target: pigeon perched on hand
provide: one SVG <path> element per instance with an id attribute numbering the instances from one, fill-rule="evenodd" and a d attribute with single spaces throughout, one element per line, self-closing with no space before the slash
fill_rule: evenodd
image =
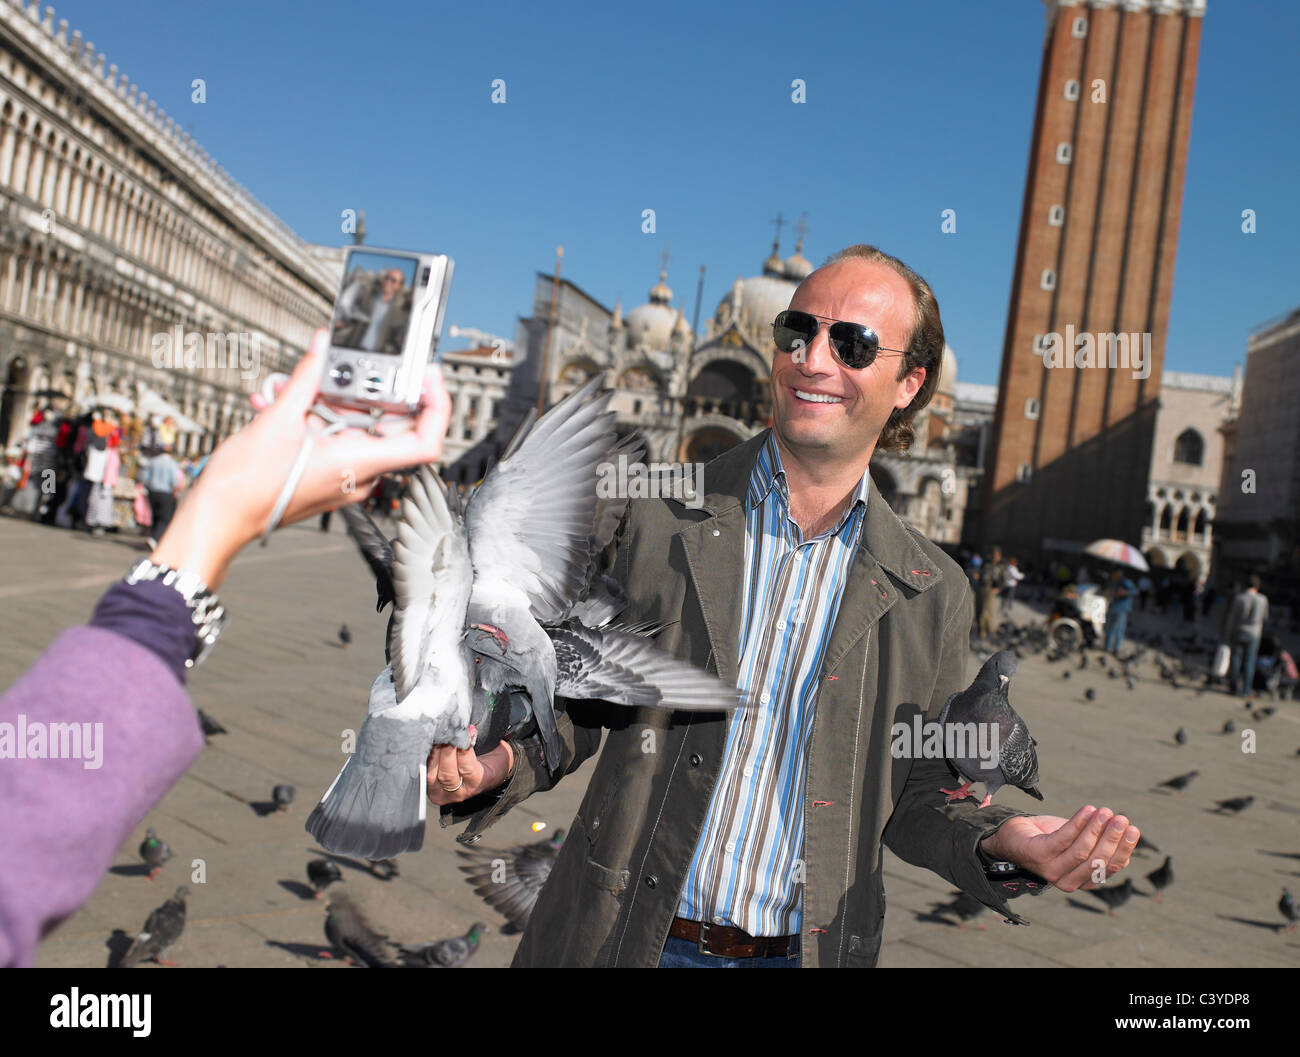
<path id="1" fill-rule="evenodd" d="M 551 837 L 530 844 L 513 847 L 505 851 L 483 848 L 470 850 L 458 849 L 457 854 L 471 863 L 460 867 L 477 894 L 491 907 L 509 920 L 503 934 L 521 933 L 528 924 L 534 906 L 557 858 L 565 837 L 564 829 L 557 829 Z"/>
<path id="2" fill-rule="evenodd" d="M 1163 890 L 1171 886 L 1174 879 L 1171 863 L 1171 857 L 1166 856 L 1162 866 L 1147 875 L 1147 879 L 1155 889 L 1155 902 L 1161 902 Z"/>
<path id="3" fill-rule="evenodd" d="M 1255 800 L 1254 796 L 1246 796 L 1217 801 L 1216 813 L 1227 814 L 1238 814 L 1248 808 Z"/>
<path id="4" fill-rule="evenodd" d="M 1123 905 L 1132 897 L 1133 889 L 1132 878 L 1126 878 L 1122 885 L 1111 887 L 1104 886 L 1089 890 L 1092 894 L 1106 904 L 1108 908 L 1108 916 L 1115 916 L 1114 909 Z"/>
<path id="5" fill-rule="evenodd" d="M 145 839 L 139 847 L 139 855 L 149 868 L 148 879 L 153 880 L 161 871 L 163 864 L 171 859 L 174 855 L 166 842 L 158 838 L 155 831 L 151 828 L 147 830 Z"/>
<path id="6" fill-rule="evenodd" d="M 409 967 L 425 967 L 446 968 L 457 967 L 469 959 L 478 949 L 483 935 L 487 933 L 488 925 L 477 921 L 464 936 L 440 940 L 420 945 L 399 945 L 405 965 Z"/>
<path id="7" fill-rule="evenodd" d="M 947 761 L 966 783 L 955 790 L 942 789 L 950 801 L 967 797 L 974 781 L 984 781 L 987 793 L 979 808 L 988 806 L 994 794 L 1005 784 L 1014 785 L 1040 801 L 1044 798 L 1038 788 L 1038 762 L 1035 750 L 1036 744 L 1023 720 L 1010 705 L 1008 698 L 1009 683 L 1019 664 L 1008 651 L 999 651 L 986 661 L 969 687 L 951 696 L 940 713 L 939 722 L 944 729 L 945 752 L 951 746 L 965 745 L 969 752 L 974 752 L 978 743 L 975 733 L 981 724 L 997 724 L 993 760 L 987 761 L 967 756 Z"/>
<path id="8" fill-rule="evenodd" d="M 358 961 L 371 968 L 395 967 L 393 953 L 386 936 L 375 933 L 346 893 L 337 891 L 330 897 L 324 929 L 333 950 L 341 952 L 349 959 Z M 328 958 L 334 956 L 329 952 L 322 951 L 320 956 Z"/>
<path id="9" fill-rule="evenodd" d="M 1192 771 L 1158 783 L 1157 788 L 1169 788 L 1179 792 L 1185 789 L 1198 775 L 1199 771 Z"/>
<path id="10" fill-rule="evenodd" d="M 168 951 L 179 939 L 184 929 L 186 918 L 186 901 L 190 891 L 189 886 L 179 886 L 170 899 L 150 913 L 143 928 L 119 963 L 119 967 L 131 967 L 144 960 L 153 960 L 162 965 L 175 966 L 176 963 L 167 961 L 165 957 Z"/>
<path id="11" fill-rule="evenodd" d="M 337 863 L 329 859 L 316 859 L 307 864 L 307 874 L 314 890 L 316 900 L 324 897 L 324 891 L 330 884 L 343 881 L 342 873 Z"/>
<path id="12" fill-rule="evenodd" d="M 292 785 L 284 784 L 278 784 L 274 786 L 272 793 L 272 799 L 277 811 L 285 811 L 293 801 L 295 793 L 295 789 Z"/>

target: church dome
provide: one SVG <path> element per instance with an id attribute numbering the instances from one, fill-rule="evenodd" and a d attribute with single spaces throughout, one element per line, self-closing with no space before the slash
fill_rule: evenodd
<path id="1" fill-rule="evenodd" d="M 629 347 L 645 346 L 653 349 L 668 350 L 678 313 L 670 307 L 672 292 L 666 284 L 666 271 L 661 270 L 658 283 L 650 290 L 650 302 L 628 312 L 624 322 Z"/>
<path id="2" fill-rule="evenodd" d="M 814 270 L 814 266 L 802 254 L 802 240 L 800 240 L 793 255 L 786 259 L 783 265 L 783 273 L 786 278 L 799 282 L 806 278 Z"/>

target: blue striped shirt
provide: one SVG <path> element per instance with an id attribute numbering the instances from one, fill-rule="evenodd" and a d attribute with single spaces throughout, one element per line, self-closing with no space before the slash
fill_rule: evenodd
<path id="1" fill-rule="evenodd" d="M 837 528 L 806 542 L 790 514 L 787 482 L 773 435 L 769 434 L 752 471 L 746 498 L 745 572 L 737 686 L 755 704 L 732 714 L 720 773 L 677 910 L 680 917 L 738 927 L 757 937 L 799 933 L 801 919 L 804 781 L 820 668 L 863 524 L 869 484 L 865 473 Z"/>

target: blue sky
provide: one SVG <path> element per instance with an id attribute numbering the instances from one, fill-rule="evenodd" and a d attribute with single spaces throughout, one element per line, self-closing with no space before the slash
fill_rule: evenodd
<path id="1" fill-rule="evenodd" d="M 809 213 L 805 255 L 815 263 L 850 242 L 871 241 L 913 265 L 934 286 L 963 381 L 995 383 L 1002 347 L 1045 24 L 1040 0 L 802 2 L 608 4 L 249 2 L 68 0 L 56 10 L 180 123 L 238 180 L 305 238 L 339 246 L 341 211 L 365 208 L 368 244 L 446 252 L 457 260 L 447 322 L 513 337 L 516 317 L 529 311 L 535 271 L 551 269 L 557 243 L 565 246 L 564 274 L 601 301 L 643 304 L 667 244 L 670 287 L 691 318 L 700 264 L 708 266 L 702 320 L 739 275 L 756 275 L 772 243 L 774 215 Z M 1248 331 L 1300 304 L 1299 3 L 1258 0 L 1209 0 L 1197 83 L 1166 368 L 1224 375 L 1243 359 Z M 957 210 L 957 234 L 940 233 L 940 213 Z M 1241 211 L 1256 210 L 1258 233 L 1241 233 Z M 507 104 L 490 103 L 493 79 L 506 81 Z M 641 232 L 642 209 L 656 210 L 657 233 Z M 807 82 L 807 103 L 790 102 L 795 77 Z M 206 103 L 190 102 L 195 77 L 206 82 Z M 788 226 L 781 252 L 794 251 Z"/>

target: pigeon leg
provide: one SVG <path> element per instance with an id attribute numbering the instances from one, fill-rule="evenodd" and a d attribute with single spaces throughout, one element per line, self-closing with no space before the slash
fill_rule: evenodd
<path id="1" fill-rule="evenodd" d="M 968 797 L 973 784 L 973 781 L 968 781 L 955 790 L 950 790 L 942 788 L 939 791 L 946 794 L 950 803 L 954 801 Z"/>
<path id="2" fill-rule="evenodd" d="M 992 799 L 992 794 L 988 793 L 979 805 L 977 809 L 982 809 L 986 807 L 991 803 Z"/>

